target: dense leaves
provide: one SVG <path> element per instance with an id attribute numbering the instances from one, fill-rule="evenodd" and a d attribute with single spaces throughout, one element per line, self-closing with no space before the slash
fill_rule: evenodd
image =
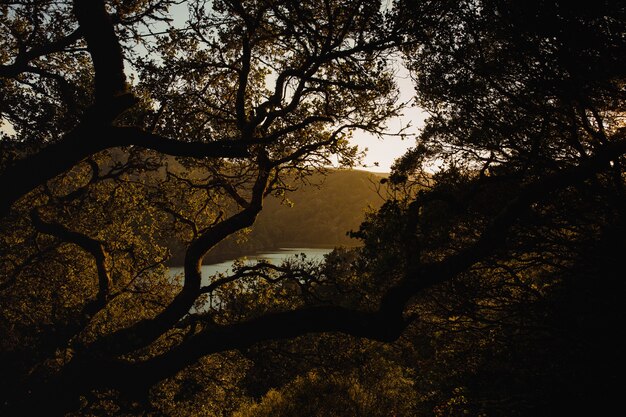
<path id="1" fill-rule="evenodd" d="M 617 1 L 574 6 L 561 1 L 398 1 L 393 4 L 364 1 L 168 1 L 5 1 L 0 7 L 0 113 L 3 125 L 0 164 L 0 263 L 2 412 L 14 415 L 96 415 L 437 415 L 518 416 L 600 414 L 618 402 L 622 343 L 616 337 L 624 317 L 621 301 L 626 203 L 623 168 L 626 145 L 624 111 L 626 8 Z M 363 246 L 333 251 L 322 264 L 298 257 L 279 265 L 238 263 L 231 275 L 202 276 L 204 256 L 222 242 L 240 238 L 255 222 L 270 194 L 286 204 L 292 192 L 335 159 L 350 167 L 359 156 L 348 140 L 355 128 L 380 133 L 386 120 L 400 111 L 390 60 L 402 56 L 414 79 L 416 103 L 430 114 L 414 148 L 400 159 L 385 184 L 386 202 L 351 233 Z M 166 267 L 174 247 L 184 266 L 184 275 L 170 278 Z"/>

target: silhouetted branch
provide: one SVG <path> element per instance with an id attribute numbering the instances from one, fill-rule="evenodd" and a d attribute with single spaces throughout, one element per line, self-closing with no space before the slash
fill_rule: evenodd
<path id="1" fill-rule="evenodd" d="M 385 293 L 377 312 L 360 312 L 338 307 L 319 307 L 269 314 L 240 323 L 220 326 L 211 326 L 166 354 L 141 364 L 129 366 L 133 378 L 146 378 L 142 383 L 151 384 L 174 373 L 203 356 L 212 353 L 232 349 L 240 349 L 265 340 L 291 338 L 308 333 L 336 331 L 355 336 L 387 341 L 396 340 L 409 322 L 403 315 L 404 309 L 411 298 L 423 290 L 451 279 L 492 254 L 500 247 L 517 218 L 532 204 L 545 198 L 552 192 L 585 180 L 607 168 L 610 160 L 626 153 L 626 139 L 604 147 L 593 157 L 576 166 L 562 170 L 522 187 L 516 197 L 493 219 L 473 245 L 439 262 L 421 265 L 414 276 L 408 276 Z"/>
<path id="2" fill-rule="evenodd" d="M 175 156 L 204 157 L 221 157 L 242 158 L 248 156 L 247 143 L 236 141 L 190 142 L 180 141 L 144 131 L 138 128 L 126 127 L 103 127 L 79 126 L 58 142 L 44 148 L 32 155 L 17 161 L 0 174 L 0 187 L 2 196 L 0 206 L 0 214 L 4 215 L 16 200 L 44 182 L 66 171 L 85 158 L 103 150 L 123 146 L 138 146 Z"/>
<path id="3" fill-rule="evenodd" d="M 14 78 L 19 74 L 23 72 L 29 72 L 33 69 L 28 64 L 33 60 L 42 56 L 61 51 L 78 41 L 83 36 L 80 27 L 69 34 L 47 44 L 41 45 L 19 53 L 12 64 L 6 65 L 0 65 L 0 77 Z"/>
<path id="4" fill-rule="evenodd" d="M 147 345 L 154 341 L 174 325 L 179 320 L 187 314 L 200 294 L 202 261 L 206 253 L 218 243 L 228 236 L 253 224 L 262 207 L 264 193 L 270 173 L 266 156 L 259 156 L 260 171 L 253 186 L 252 195 L 248 207 L 224 220 L 220 221 L 201 233 L 188 247 L 185 255 L 184 266 L 184 282 L 181 290 L 165 309 L 153 319 L 141 321 L 129 327 L 112 334 L 93 344 L 89 349 L 99 351 L 101 347 L 105 351 L 112 353 L 126 353 Z"/>
<path id="5" fill-rule="evenodd" d="M 104 104 L 113 98 L 125 93 L 127 88 L 124 68 L 123 53 L 112 22 L 103 0 L 74 0 L 74 11 L 89 50 L 93 62 L 95 74 L 96 103 Z"/>
<path id="6" fill-rule="evenodd" d="M 64 242 L 75 244 L 93 256 L 97 268 L 99 288 L 96 298 L 96 302 L 93 309 L 99 309 L 106 305 L 111 290 L 112 280 L 107 265 L 109 255 L 101 242 L 82 233 L 71 230 L 59 223 L 47 222 L 42 219 L 37 209 L 31 210 L 31 217 L 33 225 L 37 231 L 53 236 Z"/>

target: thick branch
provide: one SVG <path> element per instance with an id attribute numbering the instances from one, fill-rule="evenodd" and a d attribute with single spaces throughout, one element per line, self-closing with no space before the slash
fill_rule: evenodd
<path id="1" fill-rule="evenodd" d="M 390 341 L 398 338 L 408 323 L 403 317 L 404 308 L 412 297 L 425 289 L 449 280 L 491 254 L 500 246 L 514 222 L 530 205 L 543 199 L 550 193 L 585 180 L 608 167 L 609 161 L 626 153 L 626 141 L 621 141 L 605 147 L 593 157 L 577 166 L 557 172 L 522 188 L 518 195 L 492 221 L 475 244 L 455 255 L 451 256 L 440 262 L 424 265 L 416 276 L 409 276 L 386 293 L 377 312 L 370 313 L 347 310 L 339 307 L 320 307 L 270 314 L 241 323 L 209 328 L 185 342 L 177 348 L 162 356 L 137 366 L 133 372 L 139 372 L 152 383 L 170 375 L 204 355 L 224 350 L 244 348 L 261 341 L 296 337 L 307 333 L 336 331 L 355 336 Z"/>
<path id="2" fill-rule="evenodd" d="M 102 348 L 109 352 L 118 354 L 129 352 L 149 344 L 155 340 L 167 331 L 189 312 L 197 298 L 201 293 L 201 273 L 202 261 L 206 253 L 222 240 L 236 232 L 252 225 L 262 208 L 264 193 L 270 173 L 264 156 L 259 163 L 260 171 L 253 187 L 251 201 L 245 209 L 223 221 L 216 224 L 207 230 L 190 244 L 185 255 L 184 268 L 184 281 L 183 288 L 166 308 L 153 319 L 142 321 L 130 327 L 115 333 L 90 347 L 91 350 L 97 351 Z"/>
<path id="3" fill-rule="evenodd" d="M 397 339 L 409 323 L 400 316 L 387 316 L 380 312 L 369 313 L 351 310 L 340 307 L 330 306 L 326 307 L 316 307 L 293 311 L 273 313 L 241 323 L 208 329 L 164 355 L 133 367 L 128 370 L 129 379 L 134 379 L 136 386 L 149 386 L 175 373 L 208 354 L 234 349 L 243 349 L 261 341 L 292 338 L 309 333 L 328 332 L 337 332 L 382 341 L 392 341 Z"/>
<path id="4" fill-rule="evenodd" d="M 125 93 L 127 88 L 123 62 L 123 53 L 112 22 L 103 0 L 74 0 L 74 11 L 82 32 L 87 43 L 89 52 L 92 58 L 95 74 L 96 96 L 96 102 L 101 104 L 110 100 L 114 97 Z"/>
<path id="5" fill-rule="evenodd" d="M 4 171 L 0 176 L 0 216 L 5 215 L 15 201 L 38 186 L 71 168 L 85 158 L 106 149 L 123 146 L 137 146 L 175 156 L 198 157 L 230 157 L 235 158 L 248 156 L 245 143 L 229 141 L 202 142 L 184 142 L 145 132 L 140 129 L 127 127 L 90 128 L 80 127 L 65 136 L 62 140 L 45 148 L 34 154 L 18 161 Z"/>
<path id="6" fill-rule="evenodd" d="M 17 404 L 13 415 L 29 415 L 29 407 L 37 409 L 36 401 L 44 402 L 49 405 L 46 411 L 50 416 L 63 415 L 68 411 L 78 406 L 78 393 L 83 393 L 95 389 L 107 389 L 113 387 L 128 395 L 145 396 L 152 385 L 165 378 L 174 374 L 207 354 L 233 349 L 242 349 L 260 341 L 292 338 L 306 333 L 336 331 L 383 341 L 394 341 L 406 326 L 407 322 L 390 320 L 379 314 L 358 312 L 338 307 L 317 307 L 298 311 L 270 314 L 248 322 L 218 328 L 189 339 L 190 343 L 185 343 L 167 354 L 142 363 L 133 364 L 120 360 L 102 360 L 91 358 L 75 359 L 67 365 L 63 373 L 55 376 L 51 381 L 45 381 L 39 386 L 28 388 L 34 393 L 29 396 L 29 402 Z"/>
<path id="7" fill-rule="evenodd" d="M 106 264 L 108 260 L 109 256 L 104 246 L 101 242 L 86 235 L 69 229 L 62 224 L 45 222 L 40 216 L 37 210 L 35 209 L 31 211 L 31 217 L 33 225 L 37 231 L 53 236 L 64 242 L 75 244 L 92 255 L 96 264 L 98 274 L 99 290 L 94 305 L 90 307 L 95 310 L 100 309 L 105 306 L 109 296 L 112 282 L 110 274 Z"/>
<path id="8" fill-rule="evenodd" d="M 573 167 L 562 170 L 530 183 L 522 187 L 515 198 L 511 200 L 499 214 L 493 218 L 475 243 L 462 251 L 439 262 L 418 266 L 415 275 L 407 277 L 404 281 L 385 295 L 381 308 L 387 310 L 403 309 L 412 296 L 424 289 L 439 283 L 445 282 L 479 262 L 502 246 L 510 228 L 517 220 L 531 205 L 544 199 L 552 192 L 581 182 L 604 170 L 608 169 L 610 161 L 623 155 L 626 151 L 626 140 L 622 139 L 600 149 L 594 156 Z"/>
<path id="9" fill-rule="evenodd" d="M 533 203 L 544 199 L 549 193 L 585 180 L 606 169 L 610 161 L 626 153 L 626 141 L 622 138 L 618 142 L 605 146 L 594 156 L 574 167 L 562 170 L 522 187 L 517 196 L 493 220 L 474 245 L 440 262 L 423 266 L 415 276 L 409 276 L 386 293 L 377 312 L 361 312 L 338 307 L 318 307 L 268 314 L 244 322 L 221 326 L 210 324 L 200 333 L 187 339 L 177 347 L 167 353 L 144 362 L 133 364 L 118 360 L 99 360 L 88 357 L 76 358 L 52 382 L 48 381 L 31 390 L 45 400 L 56 399 L 52 404 L 63 408 L 49 409 L 51 413 L 65 411 L 79 395 L 92 389 L 113 387 L 129 393 L 146 395 L 147 389 L 155 383 L 174 374 L 204 355 L 234 349 L 242 349 L 262 341 L 291 338 L 309 333 L 326 332 L 339 332 L 350 335 L 385 341 L 392 341 L 399 337 L 410 321 L 403 318 L 403 310 L 410 299 L 420 291 L 450 279 L 493 253 L 498 247 L 519 215 Z"/>

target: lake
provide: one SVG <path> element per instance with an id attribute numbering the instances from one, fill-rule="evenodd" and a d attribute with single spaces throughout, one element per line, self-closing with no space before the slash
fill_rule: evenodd
<path id="1" fill-rule="evenodd" d="M 324 256 L 332 251 L 332 248 L 280 248 L 270 252 L 262 252 L 243 257 L 251 264 L 255 264 L 257 260 L 266 260 L 276 265 L 280 263 L 287 258 L 304 253 L 309 260 L 322 260 Z M 207 285 L 206 278 L 218 273 L 225 273 L 232 272 L 231 268 L 235 259 L 231 259 L 219 263 L 207 265 L 203 265 L 202 269 L 203 285 Z M 169 267 L 171 276 L 183 274 L 185 268 L 181 267 Z"/>

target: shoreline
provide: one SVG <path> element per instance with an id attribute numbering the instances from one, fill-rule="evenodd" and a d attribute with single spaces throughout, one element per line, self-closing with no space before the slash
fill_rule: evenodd
<path id="1" fill-rule="evenodd" d="M 286 246 L 282 245 L 269 249 L 257 250 L 251 253 L 242 254 L 236 251 L 234 251 L 227 253 L 223 253 L 218 256 L 211 257 L 207 255 L 204 260 L 202 266 L 207 266 L 214 265 L 243 258 L 253 258 L 265 253 L 292 251 L 300 249 L 305 253 L 307 249 L 328 249 L 329 252 L 339 247 L 354 248 L 361 246 L 362 245 L 355 245 L 351 246 L 343 245 L 334 245 L 330 244 L 326 245 L 321 244 L 317 245 L 310 245 Z M 165 263 L 168 268 L 183 268 L 184 265 Z"/>

